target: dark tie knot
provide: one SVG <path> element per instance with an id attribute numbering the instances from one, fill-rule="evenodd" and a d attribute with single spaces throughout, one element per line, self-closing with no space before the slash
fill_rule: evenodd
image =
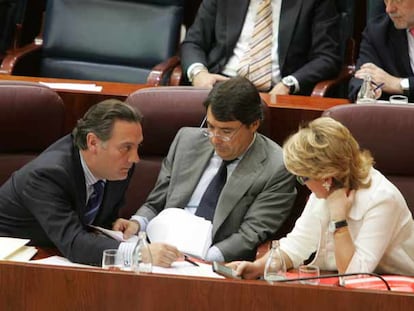
<path id="1" fill-rule="evenodd" d="M 93 186 L 95 193 L 98 193 L 96 194 L 103 192 L 105 186 L 105 182 L 102 180 L 98 180 L 97 182 L 93 184 Z"/>
<path id="2" fill-rule="evenodd" d="M 93 186 L 93 191 L 88 200 L 84 216 L 85 223 L 89 224 L 93 223 L 94 220 L 99 210 L 99 208 L 102 202 L 103 198 L 105 183 L 103 180 L 99 180 L 91 186 Z"/>

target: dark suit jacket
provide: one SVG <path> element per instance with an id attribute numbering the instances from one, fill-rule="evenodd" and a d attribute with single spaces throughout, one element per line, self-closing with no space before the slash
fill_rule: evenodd
<path id="1" fill-rule="evenodd" d="M 409 94 L 410 101 L 414 100 L 414 75 L 410 65 L 410 61 L 408 51 L 408 44 L 406 30 L 399 30 L 395 28 L 393 23 L 386 13 L 370 20 L 363 33 L 358 60 L 357 61 L 356 69 L 358 69 L 364 64 L 368 62 L 373 63 L 388 73 L 394 76 L 404 78 L 409 78 L 410 87 Z M 354 102 L 362 83 L 361 79 L 352 78 L 350 82 L 349 91 L 349 98 Z M 393 94 L 382 93 L 382 99 L 386 99 Z"/>
<path id="2" fill-rule="evenodd" d="M 279 145 L 262 135 L 257 133 L 256 140 L 238 164 L 223 189 L 218 202 L 213 220 L 213 244 L 219 248 L 226 261 L 241 259 L 251 260 L 255 258 L 257 246 L 273 236 L 287 218 L 293 205 L 296 193 L 294 179 L 284 166 L 282 156 L 282 151 Z M 207 138 L 201 134 L 198 128 L 184 128 L 179 131 L 170 148 L 168 155 L 164 161 L 155 187 L 149 196 L 145 204 L 137 211 L 137 215 L 151 219 L 165 208 L 182 208 L 186 207 L 214 151 L 213 147 Z"/>
<path id="3" fill-rule="evenodd" d="M 10 236 L 30 239 L 32 245 L 43 246 L 56 246 L 63 255 L 72 261 L 82 263 L 100 265 L 103 249 L 118 248 L 119 242 L 101 235 L 90 232 L 82 221 L 82 216 L 86 206 L 86 192 L 85 179 L 80 160 L 79 151 L 73 144 L 71 135 L 67 135 L 56 142 L 35 159 L 14 173 L 0 189 L 0 236 Z M 118 211 L 124 202 L 124 194 L 129 182 L 129 176 L 127 180 L 119 181 L 107 181 L 102 205 L 93 224 L 111 228 L 111 224 L 117 217 Z"/>
<path id="4" fill-rule="evenodd" d="M 278 48 L 280 68 L 282 77 L 292 74 L 296 77 L 300 85 L 300 93 L 308 95 L 317 82 L 330 78 L 337 74 L 341 63 L 338 40 L 339 36 L 339 18 L 333 0 L 283 0 L 281 9 L 278 40 L 279 48 Z M 204 0 L 201 4 L 194 23 L 189 29 L 181 48 L 182 65 L 185 76 L 189 66 L 196 62 L 202 63 L 213 73 L 220 73 L 232 55 L 235 46 L 240 36 L 249 4 L 249 0 Z"/>

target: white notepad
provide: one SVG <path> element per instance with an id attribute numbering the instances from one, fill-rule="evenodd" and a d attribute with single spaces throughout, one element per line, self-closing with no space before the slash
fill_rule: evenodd
<path id="1" fill-rule="evenodd" d="M 147 235 L 151 242 L 163 242 L 174 246 L 184 253 L 196 257 L 204 259 L 208 250 L 212 243 L 212 223 L 204 218 L 196 216 L 180 208 L 167 208 L 150 221 L 147 227 Z"/>
<path id="2" fill-rule="evenodd" d="M 23 257 L 22 257 L 25 251 L 29 252 L 25 254 L 27 255 L 26 256 L 31 253 L 28 251 L 24 248 L 23 247 L 31 240 L 27 239 L 24 239 L 8 237 L 0 237 L 0 260 L 13 260 L 13 255 L 19 256 L 20 261 Z M 21 254 L 18 254 L 20 250 Z M 33 253 L 32 257 L 35 254 Z"/>

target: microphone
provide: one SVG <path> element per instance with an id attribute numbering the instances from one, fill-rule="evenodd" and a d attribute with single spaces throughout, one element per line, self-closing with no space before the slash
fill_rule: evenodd
<path id="1" fill-rule="evenodd" d="M 294 278 L 286 279 L 282 279 L 274 281 L 275 282 L 283 283 L 299 281 L 314 280 L 324 279 L 331 278 L 339 278 L 339 286 L 346 286 L 341 278 L 343 277 L 354 276 L 358 276 L 365 275 L 375 277 L 381 280 L 385 285 L 388 291 L 391 291 L 391 288 L 387 281 L 380 275 L 375 273 L 365 272 L 357 272 L 359 273 L 355 273 L 333 274 L 326 274 L 318 276 L 308 277 Z"/>

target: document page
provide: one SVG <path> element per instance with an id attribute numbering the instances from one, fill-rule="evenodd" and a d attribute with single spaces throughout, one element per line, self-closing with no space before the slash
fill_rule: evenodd
<path id="1" fill-rule="evenodd" d="M 98 226 L 90 225 L 88 226 L 112 238 L 118 241 L 125 242 L 137 242 L 138 238 L 136 235 L 131 236 L 129 239 L 124 239 L 123 234 L 121 231 L 116 231 L 108 229 L 103 228 Z"/>
<path id="2" fill-rule="evenodd" d="M 212 223 L 201 217 L 196 216 L 180 208 L 167 208 L 150 221 L 147 227 L 147 235 L 151 242 L 163 242 L 177 247 L 183 253 L 196 257 L 204 259 L 208 250 L 212 243 Z"/>
<path id="3" fill-rule="evenodd" d="M 213 272 L 211 264 L 208 264 L 197 262 L 198 266 L 195 266 L 185 261 L 177 261 L 172 263 L 172 266 L 169 268 L 165 268 L 157 266 L 153 266 L 153 273 L 166 274 L 179 275 L 190 276 L 205 277 L 220 278 L 224 278 L 224 277 L 214 272 Z"/>
<path id="4" fill-rule="evenodd" d="M 25 239 L 6 237 L 0 237 L 0 260 L 5 259 L 13 253 L 24 246 L 25 245 L 30 241 L 29 239 Z"/>

